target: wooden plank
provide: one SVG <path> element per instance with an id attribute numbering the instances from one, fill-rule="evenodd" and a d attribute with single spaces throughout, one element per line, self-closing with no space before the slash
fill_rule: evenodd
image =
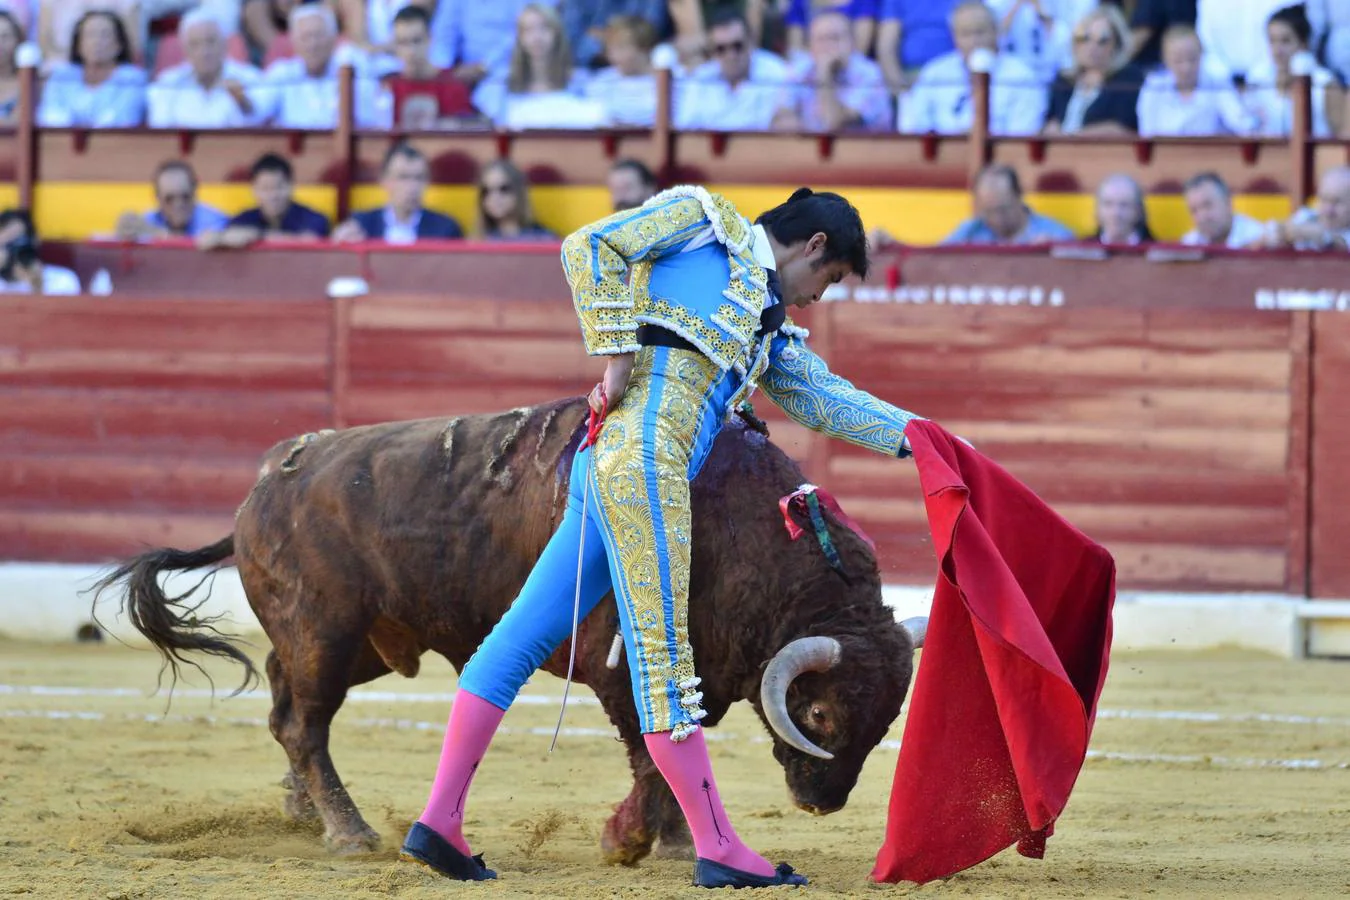
<path id="1" fill-rule="evenodd" d="M 578 341 L 572 338 L 507 335 L 394 332 L 357 332 L 352 333 L 350 344 L 352 390 L 367 386 L 430 382 L 461 384 L 467 382 L 527 378 L 574 381 L 580 379 L 593 383 L 604 368 L 578 350 Z"/>
<path id="2" fill-rule="evenodd" d="M 1286 591 L 1301 596 L 1310 596 L 1311 471 L 1312 373 L 1313 361 L 1312 346 L 1313 326 L 1311 312 L 1293 313 L 1290 340 L 1291 413 L 1289 418 L 1288 439 L 1289 445 L 1286 484 L 1287 548 Z"/>
<path id="3" fill-rule="evenodd" d="M 0 506 L 0 558 L 14 560 L 39 560 L 61 562 L 87 562 L 120 561 L 149 547 L 171 546 L 185 550 L 213 543 L 232 532 L 233 512 L 165 515 L 161 512 L 18 510 Z"/>
<path id="4" fill-rule="evenodd" d="M 1312 444 L 1311 473 L 1311 595 L 1321 598 L 1350 598 L 1350 467 L 1346 463 L 1350 441 L 1350 416 L 1347 412 L 1347 398 L 1350 394 L 1350 315 L 1317 312 L 1314 316 L 1311 427 Z"/>
<path id="5" fill-rule="evenodd" d="M 65 452 L 104 450 L 190 454 L 235 455 L 251 459 L 281 439 L 327 426 L 332 417 L 327 392 L 296 392 L 289 394 L 272 394 L 118 390 L 100 391 L 29 388 L 21 390 L 0 390 L 0 447 L 10 450 Z"/>
<path id="6" fill-rule="evenodd" d="M 51 511 L 93 509 L 170 513 L 187 512 L 233 512 L 243 500 L 257 478 L 259 462 L 232 457 L 216 460 L 199 454 L 188 458 L 156 457 L 145 454 L 58 454 L 24 455 L 3 452 L 0 456 L 0 494 L 7 506 Z"/>

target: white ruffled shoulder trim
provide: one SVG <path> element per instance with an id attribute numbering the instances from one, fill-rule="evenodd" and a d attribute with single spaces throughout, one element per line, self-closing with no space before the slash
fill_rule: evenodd
<path id="1" fill-rule="evenodd" d="M 748 249 L 753 238 L 752 230 L 747 227 L 744 238 L 738 242 L 732 242 L 724 227 L 721 211 L 717 207 L 710 192 L 701 186 L 693 185 L 679 185 L 670 188 L 650 198 L 643 206 L 654 205 L 669 199 L 682 197 L 693 198 L 699 202 L 719 242 L 736 254 L 744 253 Z"/>

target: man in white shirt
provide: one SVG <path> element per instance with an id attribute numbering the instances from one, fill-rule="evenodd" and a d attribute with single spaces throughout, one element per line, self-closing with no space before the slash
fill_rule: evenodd
<path id="1" fill-rule="evenodd" d="M 796 111 L 799 126 L 805 130 L 831 133 L 849 130 L 888 130 L 891 126 L 891 101 L 880 66 L 856 50 L 853 35 L 853 21 L 840 9 L 823 9 L 813 13 L 808 26 L 808 54 L 797 60 L 791 67 L 793 81 L 798 84 Z"/>
<path id="2" fill-rule="evenodd" d="M 256 104 L 250 92 L 256 90 L 262 74 L 254 67 L 228 58 L 226 54 L 226 36 L 220 23 L 211 12 L 199 8 L 188 13 L 180 20 L 178 32 L 186 60 L 160 74 L 148 89 L 148 122 L 151 128 L 226 128 L 251 126 L 258 123 Z"/>
<path id="3" fill-rule="evenodd" d="M 1232 249 L 1259 248 L 1267 229 L 1261 222 L 1233 210 L 1231 192 L 1222 178 L 1214 172 L 1205 172 L 1192 177 L 1185 184 L 1183 194 L 1194 228 L 1181 239 L 1182 244 L 1197 246 L 1222 246 Z"/>
<path id="4" fill-rule="evenodd" d="M 338 27 L 332 8 L 322 3 L 306 3 L 293 8 L 289 17 L 289 34 L 297 55 L 275 61 L 267 70 L 257 93 L 257 104 L 260 117 L 278 128 L 330 130 L 336 127 L 338 119 L 338 72 L 343 62 L 351 62 L 355 69 L 355 120 L 358 128 L 388 128 L 392 114 L 392 107 L 367 69 L 363 55 L 352 46 L 337 47 Z"/>
<path id="5" fill-rule="evenodd" d="M 1031 68 L 1015 57 L 997 53 L 998 32 L 993 13 L 979 0 L 966 0 L 953 11 L 950 21 L 956 50 L 934 59 L 922 68 L 912 89 L 900 100 L 900 131 L 907 133 L 963 134 L 971 129 L 973 104 L 970 87 L 970 62 L 992 60 L 991 71 L 990 129 L 992 133 L 1002 135 L 1028 135 L 1038 133 L 1043 126 L 1049 93 Z"/>
<path id="6" fill-rule="evenodd" d="M 739 13 L 729 12 L 716 17 L 709 29 L 709 42 L 714 59 L 696 68 L 688 78 L 679 79 L 674 112 L 674 127 L 686 130 L 760 131 L 790 126 L 792 95 L 787 64 L 774 54 L 754 48 L 748 23 Z"/>

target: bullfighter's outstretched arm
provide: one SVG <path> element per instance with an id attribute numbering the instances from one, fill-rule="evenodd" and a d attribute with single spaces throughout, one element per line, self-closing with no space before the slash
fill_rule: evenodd
<path id="1" fill-rule="evenodd" d="M 770 365 L 760 380 L 760 386 L 792 419 L 811 429 L 874 451 L 903 458 L 911 454 L 904 430 L 910 420 L 922 417 L 892 405 L 855 386 L 849 381 L 832 373 L 825 362 L 805 344 L 806 331 L 788 322 L 774 338 L 770 350 Z"/>
<path id="2" fill-rule="evenodd" d="M 572 233 L 562 243 L 562 262 L 573 296 L 587 353 L 591 355 L 612 355 L 634 352 L 639 349 L 633 297 L 624 277 L 632 264 L 657 258 L 708 228 L 710 223 L 705 206 L 692 196 L 672 196 L 663 200 L 659 197 L 640 208 L 617 213 Z"/>

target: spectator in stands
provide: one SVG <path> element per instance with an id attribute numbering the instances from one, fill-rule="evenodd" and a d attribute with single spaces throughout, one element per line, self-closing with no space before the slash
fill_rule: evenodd
<path id="1" fill-rule="evenodd" d="M 1275 11 L 1266 25 L 1269 50 L 1268 57 L 1248 71 L 1242 95 L 1244 103 L 1256 122 L 1257 133 L 1269 137 L 1284 137 L 1291 134 L 1293 117 L 1292 88 L 1295 69 L 1308 73 L 1312 82 L 1312 129 L 1315 137 L 1328 138 L 1340 135 L 1344 124 L 1346 92 L 1330 71 L 1317 65 L 1309 49 L 1311 27 L 1301 7 L 1291 7 Z"/>
<path id="2" fill-rule="evenodd" d="M 814 16 L 826 11 L 839 12 L 848 18 L 854 47 L 861 54 L 870 58 L 876 39 L 877 18 L 881 7 L 881 0 L 787 0 L 784 20 L 787 27 L 787 46 L 789 59 L 807 53 L 807 33 L 809 24 Z M 942 21 L 942 33 L 946 36 L 946 25 Z"/>
<path id="3" fill-rule="evenodd" d="M 791 65 L 791 78 L 799 87 L 793 100 L 797 127 L 808 131 L 834 133 L 851 130 L 887 131 L 891 128 L 892 102 L 879 66 L 854 49 L 852 22 L 842 11 L 825 9 L 816 13 L 810 23 L 809 38 L 809 55 L 797 58 Z"/>
<path id="4" fill-rule="evenodd" d="M 431 32 L 431 59 L 438 66 L 453 69 L 458 77 L 473 85 L 490 75 L 503 79 L 508 73 L 517 37 L 519 18 L 525 7 L 537 4 L 539 0 L 437 0 L 434 5 Z M 546 5 L 556 7 L 559 0 L 551 0 Z"/>
<path id="5" fill-rule="evenodd" d="M 39 256 L 39 240 L 29 211 L 21 209 L 11 209 L 0 212 L 0 294 L 78 295 L 82 290 L 77 274 L 68 269 L 44 263 Z"/>
<path id="6" fill-rule="evenodd" d="M 587 96 L 605 107 L 607 124 L 618 126 L 651 127 L 655 120 L 657 89 L 651 56 L 657 34 L 647 19 L 633 15 L 619 15 L 609 20 L 604 33 L 605 56 L 611 64 L 590 78 L 585 88 Z"/>
<path id="7" fill-rule="evenodd" d="M 675 99 L 674 126 L 684 130 L 760 131 L 792 125 L 791 107 L 793 99 L 787 66 L 779 56 L 754 46 L 751 29 L 745 16 L 735 12 L 722 12 L 712 20 L 708 38 L 715 58 L 700 66 L 688 78 L 679 80 Z"/>
<path id="8" fill-rule="evenodd" d="M 109 12 L 95 11 L 85 14 L 76 25 L 69 63 L 54 69 L 46 80 L 37 113 L 38 124 L 47 127 L 77 127 L 100 128 L 134 127 L 141 124 L 144 116 L 146 81 L 145 72 L 133 64 L 128 37 L 121 19 Z"/>
<path id="9" fill-rule="evenodd" d="M 1308 0 L 1304 5 L 1313 33 L 1312 46 L 1319 47 L 1327 66 L 1336 73 L 1342 83 L 1350 81 L 1350 5 L 1338 0 Z"/>
<path id="10" fill-rule="evenodd" d="M 463 237 L 462 229 L 452 217 L 424 208 L 424 198 L 430 179 L 430 168 L 425 156 L 409 144 L 400 142 L 393 145 L 386 154 L 381 169 L 381 184 L 388 197 L 384 207 L 355 213 L 352 217 L 334 229 L 333 240 L 342 242 L 370 240 L 383 240 L 391 244 L 411 244 L 423 239 L 454 239 Z"/>
<path id="11" fill-rule="evenodd" d="M 224 32 L 213 13 L 199 8 L 184 15 L 179 22 L 178 33 L 187 60 L 159 74 L 148 90 L 148 124 L 154 128 L 226 128 L 248 126 L 257 123 L 256 108 L 249 91 L 256 91 L 262 75 L 253 66 L 227 58 Z"/>
<path id="12" fill-rule="evenodd" d="M 979 0 L 963 0 L 952 13 L 951 26 L 956 50 L 935 59 L 924 66 L 910 91 L 900 101 L 900 131 L 909 133 L 961 134 L 969 131 L 973 113 L 969 70 L 973 61 L 982 68 L 987 61 L 991 74 L 990 131 L 998 135 L 1025 135 L 1038 133 L 1043 126 L 1047 104 L 1047 94 L 1031 69 L 1016 57 L 997 53 L 997 24 L 991 11 Z"/>
<path id="13" fill-rule="evenodd" d="M 1019 179 L 1015 170 L 1003 164 L 994 164 L 986 167 L 977 175 L 972 193 L 975 216 L 960 224 L 942 243 L 947 245 L 956 244 L 1032 244 L 1074 240 L 1074 234 L 1061 223 L 1031 210 L 1024 201 Z"/>
<path id="14" fill-rule="evenodd" d="M 316 2 L 298 5 L 290 12 L 289 35 L 297 55 L 277 60 L 268 68 L 256 93 L 256 113 L 260 119 L 280 128 L 329 130 L 336 127 L 338 120 L 338 73 L 342 64 L 350 63 L 355 67 L 354 100 L 356 125 L 366 128 L 386 127 L 390 119 L 388 107 L 382 103 L 378 84 L 366 69 L 364 56 L 351 45 L 337 48 L 338 31 L 335 14 L 329 6 Z"/>
<path id="15" fill-rule="evenodd" d="M 432 4 L 407 0 L 328 0 L 334 7 L 338 20 L 341 39 L 354 45 L 366 53 L 376 74 L 382 75 L 397 69 L 398 62 L 395 53 L 393 27 L 397 14 L 411 5 L 421 9 L 430 17 Z"/>
<path id="16" fill-rule="evenodd" d="M 1113 174 L 1105 178 L 1099 186 L 1096 196 L 1096 216 L 1098 227 L 1093 239 L 1104 245 L 1134 245 L 1154 242 L 1154 237 L 1148 225 L 1143 190 L 1136 180 L 1125 174 Z"/>
<path id="17" fill-rule="evenodd" d="M 1266 59 L 1268 53 L 1265 37 L 1266 23 L 1273 12 L 1291 4 L 1292 0 L 1197 0 L 1196 33 L 1207 54 L 1206 64 L 1216 75 L 1223 74 L 1231 78 L 1244 78 L 1247 72 Z"/>
<path id="18" fill-rule="evenodd" d="M 1350 249 L 1350 167 L 1343 166 L 1327 170 L 1319 182 L 1316 208 L 1302 207 L 1288 221 L 1269 223 L 1265 237 L 1265 246 L 1273 248 L 1288 247 L 1303 250 L 1330 250 L 1345 251 Z"/>
<path id="19" fill-rule="evenodd" d="M 1140 92 L 1137 110 L 1140 136 L 1203 136 L 1225 134 L 1245 135 L 1252 132 L 1255 125 L 1231 83 L 1210 74 L 1203 65 L 1203 47 L 1194 30 L 1187 26 L 1173 26 L 1164 36 L 1162 52 L 1165 70 L 1148 75 Z"/>
<path id="20" fill-rule="evenodd" d="M 140 241 L 179 237 L 196 237 L 210 231 L 221 231 L 228 224 L 229 216 L 196 200 L 198 183 L 194 169 L 185 161 L 170 160 L 158 166 L 153 179 L 157 208 L 144 214 L 129 211 L 120 215 L 116 228 L 117 237 L 122 240 Z"/>
<path id="21" fill-rule="evenodd" d="M 616 18 L 635 19 L 645 23 L 651 36 L 648 54 L 655 44 L 656 35 L 664 31 L 669 21 L 665 0 L 565 0 L 559 10 L 576 66 L 583 68 L 595 68 L 618 65 L 609 51 L 612 25 Z M 629 23 L 626 27 L 633 29 L 636 25 Z"/>
<path id="22" fill-rule="evenodd" d="M 127 58 L 129 62 L 140 56 L 140 0 L 39 0 L 38 40 L 43 59 L 43 71 L 51 73 L 72 57 L 76 44 L 75 36 L 81 22 L 90 12 L 104 12 L 118 20 L 127 48 Z"/>
<path id="23" fill-rule="evenodd" d="M 1028 65 L 1043 83 L 1049 85 L 1061 72 L 1075 66 L 1072 37 L 1078 23 L 1098 6 L 1098 0 L 986 0 L 999 22 L 1001 52 L 1016 56 Z"/>
<path id="24" fill-rule="evenodd" d="M 574 68 L 566 36 L 556 10 L 547 4 L 531 3 L 522 10 L 518 22 L 517 40 L 512 52 L 509 71 L 505 78 L 490 77 L 478 85 L 473 94 L 474 105 L 496 123 L 509 129 L 550 128 L 593 128 L 605 124 L 607 112 L 603 104 L 584 96 L 586 78 L 584 73 Z"/>
<path id="25" fill-rule="evenodd" d="M 266 153 L 253 164 L 251 171 L 251 184 L 257 206 L 244 211 L 233 217 L 222 231 L 205 231 L 198 238 L 198 246 L 204 249 L 245 247 L 261 240 L 283 239 L 312 241 L 329 236 L 329 221 L 323 214 L 295 202 L 293 198 L 294 180 L 293 169 L 286 159 L 274 153 Z"/>
<path id="26" fill-rule="evenodd" d="M 1182 244 L 1220 246 L 1237 249 L 1260 246 L 1266 233 L 1266 226 L 1252 218 L 1234 211 L 1231 192 L 1224 180 L 1217 173 L 1205 172 L 1189 178 L 1184 187 L 1183 196 L 1194 226 L 1181 240 Z"/>
<path id="27" fill-rule="evenodd" d="M 1131 21 L 1133 62 L 1147 73 L 1161 66 L 1162 36 L 1174 25 L 1196 26 L 1196 0 L 1137 0 Z"/>
<path id="28" fill-rule="evenodd" d="M 0 10 L 0 126 L 8 126 L 15 122 L 18 108 L 19 90 L 17 59 L 17 48 L 23 41 L 23 33 L 20 23 L 16 17 L 8 11 Z"/>
<path id="29" fill-rule="evenodd" d="M 961 0 L 881 0 L 876 43 L 876 56 L 892 93 L 898 95 L 907 90 L 924 66 L 951 53 L 955 48 L 952 37 L 951 17 Z"/>
<path id="30" fill-rule="evenodd" d="M 1129 61 L 1131 35 L 1124 17 L 1116 7 L 1105 5 L 1087 14 L 1076 26 L 1073 34 L 1074 66 L 1072 73 L 1058 76 L 1051 87 L 1045 134 L 1118 134 L 1135 133 L 1138 129 L 1137 106 L 1143 75 Z"/>
<path id="31" fill-rule="evenodd" d="M 613 208 L 617 212 L 639 207 L 658 192 L 658 183 L 656 177 L 646 165 L 635 159 L 621 159 L 610 168 L 607 178 L 607 183 Z"/>
<path id="32" fill-rule="evenodd" d="M 527 180 L 521 170 L 507 160 L 497 160 L 487 166 L 480 175 L 477 236 L 480 240 L 497 241 L 522 241 L 557 240 L 557 235 L 542 226 L 535 220 L 530 200 Z"/>
<path id="33" fill-rule="evenodd" d="M 473 107 L 469 87 L 450 70 L 437 68 L 429 58 L 429 15 L 422 6 L 408 5 L 398 11 L 393 21 L 393 48 L 399 62 L 399 70 L 382 82 L 389 94 L 394 127 L 409 130 L 429 130 L 448 127 L 460 127 L 485 121 Z"/>

